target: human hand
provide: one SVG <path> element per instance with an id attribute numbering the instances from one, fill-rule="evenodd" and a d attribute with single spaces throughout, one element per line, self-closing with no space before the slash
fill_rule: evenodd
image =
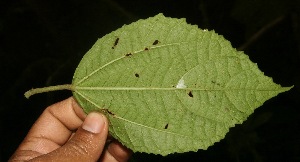
<path id="1" fill-rule="evenodd" d="M 86 116 L 83 111 L 72 97 L 50 106 L 46 109 L 34 124 L 25 138 L 16 151 L 12 156 L 9 161 L 70 161 L 74 162 L 81 161 L 87 162 L 88 161 L 95 161 L 99 160 L 105 162 L 120 162 L 127 161 L 131 155 L 131 151 L 126 148 L 116 141 L 111 142 L 106 149 L 105 145 L 108 134 L 108 120 L 104 115 L 94 112 L 93 112 Z"/>

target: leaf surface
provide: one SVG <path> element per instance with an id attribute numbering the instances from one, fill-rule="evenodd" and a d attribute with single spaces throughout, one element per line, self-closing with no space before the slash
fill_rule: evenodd
<path id="1" fill-rule="evenodd" d="M 93 111 L 105 112 L 110 122 L 109 130 L 113 137 L 135 152 L 144 152 L 165 155 L 176 152 L 196 151 L 200 149 L 205 149 L 224 138 L 230 127 L 243 122 L 253 111 L 267 100 L 282 92 L 287 91 L 290 87 L 286 88 L 274 83 L 271 78 L 266 76 L 258 69 L 257 65 L 249 60 L 248 56 L 241 52 L 236 51 L 227 40 L 213 31 L 201 30 L 196 26 L 187 24 L 185 19 L 166 18 L 161 13 L 159 15 L 127 25 L 99 39 L 83 58 L 75 72 L 72 83 L 74 96 L 86 113 Z"/>

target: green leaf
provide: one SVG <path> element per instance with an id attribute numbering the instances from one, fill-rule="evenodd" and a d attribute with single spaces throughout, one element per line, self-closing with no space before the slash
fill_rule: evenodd
<path id="1" fill-rule="evenodd" d="M 187 24 L 185 19 L 166 18 L 161 13 L 159 15 L 127 25 L 99 39 L 83 58 L 76 70 L 73 79 L 72 85 L 62 85 L 62 88 L 73 90 L 73 95 L 86 112 L 99 111 L 106 114 L 110 122 L 109 131 L 113 137 L 135 152 L 144 152 L 165 155 L 176 152 L 196 151 L 200 149 L 205 149 L 224 138 L 230 127 L 243 122 L 253 111 L 267 100 L 282 92 L 289 90 L 292 87 L 284 88 L 274 82 L 260 71 L 255 63 L 252 63 L 244 53 L 236 51 L 227 40 L 213 31 L 201 30 L 197 26 Z"/>

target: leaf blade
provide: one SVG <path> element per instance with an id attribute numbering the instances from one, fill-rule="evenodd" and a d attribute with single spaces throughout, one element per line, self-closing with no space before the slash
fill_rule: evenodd
<path id="1" fill-rule="evenodd" d="M 167 18 L 160 14 L 155 17 L 139 21 L 121 28 L 105 36 L 97 41 L 90 51 L 86 54 L 76 70 L 73 78 L 74 96 L 87 113 L 93 111 L 101 111 L 107 114 L 110 121 L 110 133 L 122 143 L 134 151 L 145 152 L 164 155 L 177 152 L 195 151 L 199 149 L 205 149 L 223 138 L 230 128 L 236 124 L 241 123 L 259 106 L 268 99 L 291 88 L 284 88 L 274 83 L 271 78 L 264 76 L 256 64 L 252 63 L 246 55 L 241 52 L 237 52 L 223 37 L 216 34 L 212 31 L 200 30 L 197 26 L 187 25 L 184 19 L 177 19 Z"/>

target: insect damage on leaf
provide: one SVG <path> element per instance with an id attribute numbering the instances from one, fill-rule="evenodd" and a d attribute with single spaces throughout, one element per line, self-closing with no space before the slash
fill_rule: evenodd
<path id="1" fill-rule="evenodd" d="M 160 42 L 158 40 L 155 40 L 152 45 L 156 45 Z"/>
<path id="2" fill-rule="evenodd" d="M 168 129 L 168 124 L 166 124 L 164 128 L 164 129 Z"/>
<path id="3" fill-rule="evenodd" d="M 110 134 L 124 145 L 135 152 L 143 152 L 164 155 L 205 149 L 224 138 L 230 127 L 241 123 L 267 100 L 283 92 L 290 90 L 293 87 L 283 87 L 273 82 L 272 78 L 266 76 L 260 71 L 255 63 L 251 62 L 248 56 L 232 47 L 229 41 L 212 31 L 203 30 L 194 25 L 187 24 L 185 19 L 167 18 L 163 14 L 159 14 L 154 17 L 132 23 L 114 31 L 98 40 L 95 44 L 84 56 L 75 71 L 71 85 L 63 85 L 59 87 L 33 90 L 26 93 L 26 98 L 33 94 L 53 90 L 67 89 L 72 90 L 75 98 L 87 114 L 93 111 L 104 112 L 108 117 L 110 124 L 109 128 Z M 141 72 L 144 77 L 139 77 Z"/>
<path id="4" fill-rule="evenodd" d="M 132 56 L 132 53 L 128 53 L 124 55 L 127 56 L 125 57 Z"/>
<path id="5" fill-rule="evenodd" d="M 110 111 L 108 110 L 110 109 L 103 109 L 101 110 L 105 112 L 103 113 L 108 113 L 110 115 L 114 116 L 115 114 Z"/>
<path id="6" fill-rule="evenodd" d="M 192 98 L 193 96 L 192 91 L 189 91 L 188 94 L 188 96 Z"/>
<path id="7" fill-rule="evenodd" d="M 119 37 L 118 39 L 117 37 L 112 48 L 113 49 L 116 47 L 119 41 Z"/>

